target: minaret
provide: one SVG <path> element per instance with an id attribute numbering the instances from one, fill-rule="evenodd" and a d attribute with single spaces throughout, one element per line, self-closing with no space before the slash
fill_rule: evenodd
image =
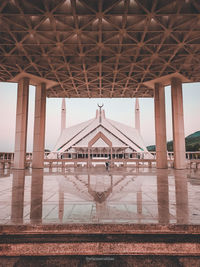
<path id="1" fill-rule="evenodd" d="M 105 104 L 99 105 L 98 103 L 99 111 L 99 123 L 103 122 L 102 121 L 102 108 L 104 105 Z"/>
<path id="2" fill-rule="evenodd" d="M 65 98 L 63 98 L 62 101 L 61 117 L 61 134 L 62 132 L 66 127 L 66 109 Z"/>
<path id="3" fill-rule="evenodd" d="M 135 105 L 135 129 L 137 129 L 140 134 L 140 113 L 139 104 L 139 100 L 140 99 L 136 98 Z"/>

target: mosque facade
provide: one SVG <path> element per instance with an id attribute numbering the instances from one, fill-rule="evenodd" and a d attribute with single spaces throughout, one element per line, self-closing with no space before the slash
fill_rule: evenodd
<path id="1" fill-rule="evenodd" d="M 105 110 L 100 105 L 96 112 L 96 116 L 91 119 L 67 128 L 66 127 L 66 113 L 65 98 L 62 102 L 61 119 L 61 133 L 53 150 L 49 157 L 52 158 L 68 158 L 75 159 L 79 158 L 106 159 L 125 159 L 134 158 L 141 154 L 145 158 L 150 156 L 140 132 L 140 119 L 139 100 L 136 98 L 135 109 L 135 128 L 129 126 L 119 122 L 110 119 L 106 117 Z"/>

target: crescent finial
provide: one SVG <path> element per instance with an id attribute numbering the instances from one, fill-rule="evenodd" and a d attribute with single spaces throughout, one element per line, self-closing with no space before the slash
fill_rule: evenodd
<path id="1" fill-rule="evenodd" d="M 104 104 L 98 105 L 100 104 L 97 104 L 100 109 L 104 106 Z"/>

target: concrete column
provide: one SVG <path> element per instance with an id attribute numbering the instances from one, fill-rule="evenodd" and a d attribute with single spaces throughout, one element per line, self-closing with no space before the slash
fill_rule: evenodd
<path id="1" fill-rule="evenodd" d="M 34 129 L 33 150 L 32 168 L 43 168 L 44 164 L 44 155 L 45 135 L 45 128 L 46 108 L 46 87 L 44 83 L 42 83 L 36 87 L 35 104 L 35 112 Z"/>
<path id="2" fill-rule="evenodd" d="M 155 83 L 154 103 L 155 117 L 155 124 L 156 144 L 156 167 L 159 168 L 168 168 L 167 157 L 167 150 L 166 131 L 166 126 L 165 107 L 165 94 L 163 85 L 159 83 Z"/>
<path id="3" fill-rule="evenodd" d="M 28 107 L 29 87 L 29 79 L 27 78 L 22 78 L 18 83 L 17 103 L 16 118 L 16 122 L 15 141 L 15 145 L 14 164 L 14 168 L 17 169 L 24 169 L 25 167 L 26 149 L 27 131 L 28 111 Z"/>
<path id="4" fill-rule="evenodd" d="M 184 125 L 183 106 L 182 87 L 182 83 L 180 79 L 174 77 L 171 81 L 171 87 L 172 107 L 172 112 L 173 132 L 173 140 L 174 160 L 174 168 L 177 169 L 184 169 L 186 168 L 185 149 L 185 140 Z"/>

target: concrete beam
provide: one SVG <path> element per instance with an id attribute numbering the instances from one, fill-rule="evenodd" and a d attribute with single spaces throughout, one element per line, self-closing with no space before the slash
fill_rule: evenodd
<path id="1" fill-rule="evenodd" d="M 160 77 L 143 83 L 146 86 L 150 88 L 154 89 L 155 85 L 155 83 L 159 83 L 163 85 L 163 86 L 167 86 L 171 85 L 171 79 L 175 77 L 179 79 L 184 83 L 188 83 L 191 82 L 188 78 L 177 72 L 174 73 L 166 75 Z"/>
<path id="2" fill-rule="evenodd" d="M 45 83 L 46 84 L 46 88 L 48 89 L 57 85 L 59 85 L 59 83 L 54 81 L 50 80 L 40 77 L 30 74 L 31 73 L 27 73 L 23 71 L 21 72 L 12 79 L 11 78 L 10 82 L 20 82 L 18 81 L 24 78 L 24 77 L 29 78 L 29 84 L 35 86 L 37 86 L 41 84 L 41 83 Z"/>

